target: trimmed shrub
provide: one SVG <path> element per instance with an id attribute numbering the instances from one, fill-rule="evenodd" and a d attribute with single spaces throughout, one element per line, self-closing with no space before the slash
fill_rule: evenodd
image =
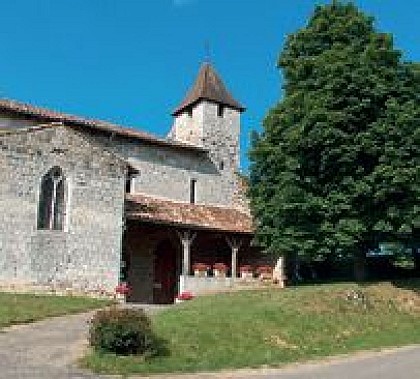
<path id="1" fill-rule="evenodd" d="M 116 307 L 112 307 L 107 309 L 98 311 L 94 316 L 90 322 L 89 337 L 89 343 L 97 350 L 116 353 L 121 355 L 136 354 L 151 356 L 156 354 L 158 350 L 158 342 L 153 333 L 150 320 L 142 309 L 120 309 Z"/>

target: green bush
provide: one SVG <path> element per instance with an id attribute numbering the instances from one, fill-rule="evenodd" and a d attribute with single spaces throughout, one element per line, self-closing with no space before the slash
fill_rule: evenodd
<path id="1" fill-rule="evenodd" d="M 96 350 L 111 352 L 122 355 L 135 354 L 141 354 L 147 356 L 151 356 L 158 352 L 158 342 L 152 331 L 151 324 L 149 319 L 142 309 L 121 309 L 114 307 L 106 309 L 98 311 L 91 320 L 89 334 L 89 343 Z"/>

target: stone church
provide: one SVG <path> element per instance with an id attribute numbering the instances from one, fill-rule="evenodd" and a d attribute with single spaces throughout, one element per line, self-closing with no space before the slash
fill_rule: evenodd
<path id="1" fill-rule="evenodd" d="M 245 108 L 231 95 L 211 65 L 205 62 L 201 67 L 195 82 L 182 102 L 173 112 L 174 122 L 166 140 L 140 131 L 101 121 L 61 113 L 6 99 L 0 101 L 0 286 L 7 287 L 79 292 L 110 295 L 121 281 L 128 282 L 132 290 L 129 300 L 141 302 L 170 303 L 178 293 L 187 290 L 198 293 L 233 287 L 239 278 L 239 266 L 259 263 L 260 255 L 251 245 L 253 226 L 244 193 L 244 184 L 238 172 L 239 158 L 240 117 Z M 210 268 L 217 263 L 227 266 L 227 277 L 216 278 Z M 196 264 L 206 265 L 208 272 L 201 276 L 193 275 Z"/>

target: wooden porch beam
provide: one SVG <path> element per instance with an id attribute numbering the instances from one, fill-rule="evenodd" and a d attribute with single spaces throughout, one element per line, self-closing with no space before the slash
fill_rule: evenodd
<path id="1" fill-rule="evenodd" d="M 232 256 L 231 261 L 231 274 L 232 278 L 236 278 L 237 276 L 237 268 L 238 256 L 239 250 L 243 242 L 244 241 L 240 238 L 236 237 L 225 236 L 226 241 L 230 247 Z"/>
<path id="2" fill-rule="evenodd" d="M 182 275 L 189 275 L 190 271 L 190 266 L 191 246 L 198 233 L 187 230 L 180 231 L 176 230 L 177 234 L 180 240 L 182 247 L 183 256 L 182 267 Z"/>

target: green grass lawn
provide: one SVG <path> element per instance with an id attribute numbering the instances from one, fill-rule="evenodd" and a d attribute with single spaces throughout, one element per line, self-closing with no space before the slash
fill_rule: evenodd
<path id="1" fill-rule="evenodd" d="M 80 312 L 96 308 L 102 307 L 110 303 L 109 301 L 80 297 L 42 295 L 24 294 L 0 293 L 0 328 L 15 324 L 26 323 L 52 316 L 62 315 L 67 314 Z"/>
<path id="2" fill-rule="evenodd" d="M 405 282 L 398 285 L 387 283 L 365 285 L 347 284 L 305 286 L 283 290 L 259 290 L 202 297 L 155 314 L 153 324 L 158 336 L 166 340 L 169 352 L 167 356 L 157 357 L 145 361 L 140 357 L 130 356 L 126 357 L 90 352 L 83 364 L 98 372 L 129 374 L 135 373 L 184 372 L 265 366 L 277 366 L 290 362 L 301 361 L 360 350 L 420 343 L 420 281 Z"/>

